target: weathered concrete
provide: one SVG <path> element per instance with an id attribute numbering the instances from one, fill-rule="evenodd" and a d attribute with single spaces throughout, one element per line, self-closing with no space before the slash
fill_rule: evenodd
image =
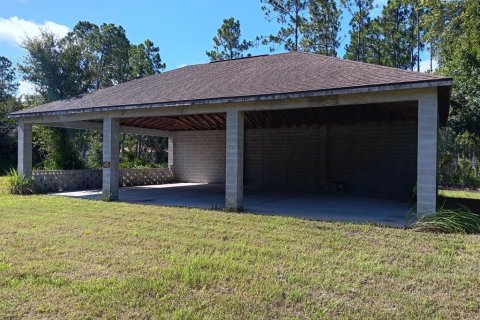
<path id="1" fill-rule="evenodd" d="M 273 192 L 262 189 L 250 189 L 245 187 L 244 211 L 265 214 L 290 216 L 309 219 L 340 221 L 350 221 L 360 223 L 373 223 L 397 227 L 405 226 L 409 206 L 404 202 L 367 198 L 326 195 L 319 193 L 303 193 L 298 191 L 284 192 Z M 208 209 L 224 209 L 224 185 L 220 184 L 216 185 L 193 183 L 178 183 L 153 186 L 120 188 L 119 200 L 125 202 L 158 205 L 201 208 Z M 99 190 L 59 193 L 57 195 L 89 199 L 99 199 L 101 194 Z"/>
<path id="2" fill-rule="evenodd" d="M 241 210 L 243 205 L 243 172 L 244 140 L 244 113 L 236 111 L 228 111 L 226 116 L 227 120 L 226 139 L 226 162 L 225 197 L 225 206 L 227 210 Z"/>
<path id="3" fill-rule="evenodd" d="M 102 188 L 102 178 L 103 172 L 100 170 L 37 170 L 33 171 L 34 182 L 36 190 L 43 192 L 57 192 L 83 190 L 96 189 Z M 128 168 L 120 170 L 119 186 L 133 186 L 158 185 L 173 182 L 173 173 L 171 168 L 150 168 L 134 169 Z"/>
<path id="4" fill-rule="evenodd" d="M 300 108 L 373 103 L 407 101 L 415 101 L 427 90 L 434 87 L 451 85 L 451 80 L 441 80 L 429 82 L 397 84 L 351 88 L 295 93 L 288 93 L 264 96 L 241 97 L 237 99 L 231 98 L 224 98 L 189 101 L 156 103 L 134 106 L 130 105 L 99 108 L 89 113 L 90 109 L 70 111 L 48 112 L 40 116 L 33 114 L 10 115 L 11 118 L 22 118 L 26 121 L 34 123 L 45 123 L 101 119 L 107 116 L 118 118 L 131 117 L 168 116 L 183 114 L 216 113 L 230 110 L 247 111 L 272 110 Z"/>
<path id="5" fill-rule="evenodd" d="M 172 168 L 144 168 L 134 169 L 129 168 L 125 169 L 120 169 L 120 186 L 136 186 L 153 185 L 157 185 L 169 183 L 173 183 L 173 173 Z"/>
<path id="6" fill-rule="evenodd" d="M 285 94 L 262 97 L 236 99 L 222 99 L 186 102 L 178 102 L 162 104 L 153 104 L 146 106 L 127 106 L 90 110 L 84 110 L 78 113 L 50 113 L 43 116 L 28 114 L 21 120 L 31 123 L 46 124 L 56 122 L 91 120 L 99 119 L 103 117 L 114 118 L 160 116 L 169 116 L 194 114 L 227 112 L 227 117 L 232 118 L 236 113 L 237 121 L 244 116 L 241 112 L 250 111 L 292 109 L 315 107 L 344 106 L 349 105 L 406 101 L 419 101 L 418 143 L 417 176 L 418 212 L 422 214 L 435 211 L 436 207 L 436 171 L 438 158 L 436 154 L 438 117 L 436 86 L 440 83 L 418 86 L 414 84 L 402 85 L 387 85 L 376 88 L 356 88 L 352 89 L 315 92 L 304 94 Z M 238 160 L 243 157 L 243 125 L 241 143 L 239 143 L 240 136 L 230 125 L 227 129 L 226 135 L 234 138 L 234 147 L 229 149 L 228 144 L 231 139 L 227 138 L 227 149 L 216 161 L 220 163 L 224 161 L 223 167 L 226 171 L 226 199 L 229 203 L 228 207 L 234 209 L 241 208 L 243 183 L 243 162 Z M 21 143 L 19 134 L 19 171 L 31 173 L 31 148 L 24 147 L 29 143 Z M 108 180 L 115 179 L 115 175 L 110 175 L 112 170 L 108 169 L 103 171 Z M 115 187 L 117 183 L 104 182 L 104 188 L 111 192 L 109 185 Z M 112 157 L 112 143 L 109 144 L 110 152 L 105 153 L 108 157 Z M 175 152 L 175 162 L 179 162 L 179 158 Z M 111 142 L 118 143 L 118 134 L 117 141 L 111 137 Z M 449 80 L 441 85 L 449 85 Z M 228 159 L 229 154 L 234 156 Z M 242 148 L 240 155 L 240 144 Z"/>
<path id="7" fill-rule="evenodd" d="M 244 140 L 244 186 L 283 189 L 323 190 L 333 188 L 336 182 L 344 183 L 346 193 L 353 195 L 406 199 L 410 199 L 417 179 L 417 123 L 395 122 L 393 123 L 367 123 L 332 125 L 328 128 L 324 126 L 289 128 L 245 129 Z M 215 183 L 225 183 L 225 130 L 214 130 L 212 131 L 175 132 L 175 181 L 180 182 Z"/>
<path id="8" fill-rule="evenodd" d="M 173 169 L 174 163 L 174 139 L 171 135 L 168 139 L 168 151 L 167 149 L 168 155 L 168 167 L 172 169 Z"/>
<path id="9" fill-rule="evenodd" d="M 346 193 L 358 196 L 367 196 L 402 199 L 407 200 L 412 198 L 413 192 L 417 177 L 417 123 L 372 123 L 368 124 L 334 125 L 329 128 L 328 147 L 327 155 L 328 159 L 327 173 L 329 181 L 344 183 Z"/>
<path id="10" fill-rule="evenodd" d="M 174 174 L 176 182 L 218 183 L 225 184 L 225 159 L 226 155 L 225 148 L 225 142 L 226 136 L 224 130 L 212 130 L 210 131 L 188 131 L 175 133 L 173 150 L 174 158 Z"/>
<path id="11" fill-rule="evenodd" d="M 289 128 L 247 129 L 245 133 L 245 166 L 244 170 L 245 186 L 255 186 L 272 189 L 290 189 L 294 188 L 319 190 L 325 189 L 327 182 L 326 170 L 328 155 L 326 151 L 327 143 L 327 126 L 314 126 L 316 127 Z"/>
<path id="12" fill-rule="evenodd" d="M 119 129 L 120 127 L 118 118 L 112 118 L 108 117 L 103 120 L 103 172 L 102 187 L 103 197 L 112 200 L 118 200 L 119 180 L 120 175 L 119 168 Z"/>
<path id="13" fill-rule="evenodd" d="M 59 192 L 80 190 L 97 189 L 102 187 L 102 170 L 34 170 L 33 174 L 35 189 L 41 192 Z"/>
<path id="14" fill-rule="evenodd" d="M 427 94 L 423 95 L 418 101 L 418 149 L 417 172 L 417 215 L 420 216 L 436 212 L 437 206 L 437 184 L 438 162 L 438 111 L 437 90 L 432 90 Z"/>
<path id="15" fill-rule="evenodd" d="M 18 166 L 17 168 L 18 174 L 23 175 L 30 177 L 32 176 L 32 124 L 26 123 L 21 120 L 18 124 Z"/>

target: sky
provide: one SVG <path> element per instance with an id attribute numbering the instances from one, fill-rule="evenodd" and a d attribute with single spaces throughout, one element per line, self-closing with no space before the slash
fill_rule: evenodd
<path id="1" fill-rule="evenodd" d="M 188 65 L 209 62 L 205 52 L 213 47 L 212 39 L 224 18 L 233 17 L 240 20 L 242 37 L 251 41 L 258 35 L 267 35 L 279 29 L 277 23 L 266 20 L 261 8 L 260 0 L 243 0 L 239 1 L 225 0 L 185 0 L 181 1 L 151 0 L 128 1 L 124 0 L 84 0 L 80 1 L 68 0 L 0 0 L 0 56 L 5 56 L 16 64 L 22 60 L 26 52 L 19 45 L 25 37 L 38 35 L 40 28 L 45 28 L 61 36 L 65 35 L 79 20 L 86 20 L 97 24 L 110 23 L 120 25 L 124 28 L 131 43 L 140 43 L 148 38 L 160 47 L 161 58 L 169 70 Z M 339 49 L 339 56 L 343 56 L 345 46 L 348 42 L 348 26 L 349 16 L 344 14 L 341 33 L 342 43 Z M 33 86 L 21 80 L 18 95 L 33 92 Z M 253 55 L 270 53 L 268 46 L 260 46 L 249 51 Z M 377 0 L 373 15 L 378 15 L 386 0 Z"/>

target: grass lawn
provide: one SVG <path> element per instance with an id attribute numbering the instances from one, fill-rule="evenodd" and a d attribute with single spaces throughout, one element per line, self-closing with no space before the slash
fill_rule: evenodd
<path id="1" fill-rule="evenodd" d="M 203 318 L 226 319 L 318 318 L 439 319 L 479 318 L 480 312 L 480 236 L 434 234 L 364 225 L 307 221 L 291 218 L 90 201 L 48 196 L 11 196 L 4 193 L 0 195 L 0 318 L 84 319 L 99 318 L 150 319 Z"/>
<path id="2" fill-rule="evenodd" d="M 450 190 L 446 189 L 444 190 L 439 190 L 439 195 L 445 198 L 452 198 L 467 199 L 471 199 L 480 200 L 480 191 L 464 190 Z"/>
<path id="3" fill-rule="evenodd" d="M 480 214 L 480 191 L 462 190 L 439 190 L 439 202 L 440 206 L 455 207 L 459 205 L 463 205 L 467 207 L 477 214 Z"/>

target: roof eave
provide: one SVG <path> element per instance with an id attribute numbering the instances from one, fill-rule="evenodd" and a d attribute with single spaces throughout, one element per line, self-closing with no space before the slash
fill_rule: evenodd
<path id="1" fill-rule="evenodd" d="M 85 113 L 128 110 L 149 109 L 164 107 L 172 107 L 196 105 L 219 104 L 245 102 L 273 100 L 290 99 L 336 95 L 383 91 L 410 89 L 417 89 L 433 87 L 448 87 L 452 85 L 452 78 L 443 78 L 439 79 L 433 79 L 418 81 L 381 84 L 363 86 L 316 90 L 308 91 L 284 93 L 233 97 L 218 98 L 191 100 L 177 101 L 157 102 L 142 104 L 121 105 L 92 107 L 75 109 L 60 110 L 33 112 L 15 112 L 8 115 L 10 119 L 32 118 L 36 117 Z"/>

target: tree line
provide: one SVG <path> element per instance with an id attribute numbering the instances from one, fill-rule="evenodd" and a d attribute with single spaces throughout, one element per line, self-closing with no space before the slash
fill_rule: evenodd
<path id="1" fill-rule="evenodd" d="M 233 59 L 243 57 L 249 49 L 259 44 L 270 46 L 270 50 L 303 51 L 332 56 L 337 56 L 343 40 L 340 35 L 341 21 L 344 13 L 350 17 L 348 34 L 350 39 L 345 45 L 343 58 L 362 62 L 371 63 L 408 70 L 420 71 L 423 53 L 427 53 L 428 58 L 429 72 L 433 72 L 453 78 L 450 113 L 447 126 L 440 131 L 440 184 L 476 188 L 480 187 L 480 165 L 478 159 L 480 147 L 480 2 L 476 0 L 388 0 L 377 16 L 373 17 L 374 0 L 261 0 L 263 13 L 268 20 L 278 25 L 278 30 L 275 34 L 257 36 L 253 41 L 241 40 L 240 22 L 232 17 L 224 20 L 214 39 L 214 49 L 206 53 L 211 60 Z M 438 68 L 434 68 L 434 61 L 438 63 Z"/>
<path id="2" fill-rule="evenodd" d="M 340 36 L 342 16 L 346 14 L 350 17 L 348 34 L 350 41 L 345 46 L 344 58 L 352 60 L 378 64 L 404 69 L 420 71 L 421 54 L 426 48 L 431 52 L 430 56 L 433 61 L 433 50 L 435 37 L 428 37 L 429 21 L 427 14 L 432 15 L 438 14 L 427 1 L 417 0 L 389 0 L 381 11 L 380 15 L 373 17 L 374 0 L 261 0 L 261 8 L 267 20 L 278 25 L 278 30 L 275 34 L 257 36 L 253 41 L 241 40 L 240 22 L 232 17 L 224 20 L 214 39 L 214 49 L 206 52 L 211 60 L 235 59 L 241 57 L 251 48 L 259 44 L 269 46 L 271 52 L 281 49 L 288 51 L 303 51 L 332 56 L 337 56 L 340 47 L 345 38 Z"/>
<path id="3" fill-rule="evenodd" d="M 16 165 L 16 128 L 14 122 L 6 118 L 7 114 L 16 110 L 60 99 L 70 98 L 99 89 L 115 85 L 137 78 L 159 73 L 165 68 L 159 53 L 159 48 L 149 39 L 139 44 L 133 44 L 129 41 L 123 28 L 114 24 L 103 24 L 99 26 L 87 21 L 79 21 L 66 36 L 61 38 L 45 30 L 37 37 L 26 39 L 22 45 L 27 53 L 22 63 L 17 66 L 22 78 L 35 86 L 36 94 L 19 99 L 14 96 L 18 85 L 15 81 L 16 70 L 5 56 L 0 58 L 0 102 L 1 130 L 0 145 L 2 149 L 0 164 L 0 170 L 5 170 Z M 101 132 L 34 126 L 34 164 L 37 169 L 68 169 L 99 168 L 102 160 Z M 121 134 L 121 150 L 122 166 L 127 167 L 151 166 L 160 165 L 166 161 L 165 149 L 167 143 L 162 138 Z"/>
<path id="4" fill-rule="evenodd" d="M 454 77 L 450 115 L 447 127 L 440 131 L 440 164 L 441 182 L 470 186 L 480 186 L 478 156 L 480 128 L 480 3 L 476 0 L 389 0 L 374 16 L 374 0 L 260 0 L 260 7 L 266 19 L 276 27 L 276 33 L 260 34 L 253 39 L 243 39 L 239 20 L 232 17 L 224 19 L 213 39 L 213 48 L 205 52 L 211 61 L 243 58 L 253 47 L 264 46 L 270 51 L 304 51 L 338 57 L 339 51 L 344 51 L 343 58 L 404 69 L 420 71 L 421 62 L 429 66 L 428 71 Z M 0 146 L 9 152 L 2 152 L 1 169 L 15 164 L 15 124 L 4 117 L 8 112 L 50 101 L 67 98 L 141 77 L 162 72 L 165 66 L 160 57 L 159 49 L 150 39 L 138 44 L 130 44 L 123 27 L 112 24 L 97 25 L 81 20 L 65 37 L 59 38 L 45 31 L 39 37 L 28 39 L 22 44 L 27 51 L 24 61 L 15 68 L 6 57 L 0 57 L 0 103 L 1 129 Z M 63 169 L 99 167 L 101 160 L 101 133 L 37 127 L 35 131 L 35 163 L 38 168 Z M 152 166 L 164 162 L 166 143 L 163 139 L 124 134 L 122 138 L 122 166 Z M 16 84 L 15 70 L 19 73 L 22 79 L 34 83 L 38 94 L 19 100 L 15 98 Z M 348 30 L 342 30 L 341 22 L 344 16 L 349 18 Z M 421 61 L 426 55 L 428 60 Z"/>

